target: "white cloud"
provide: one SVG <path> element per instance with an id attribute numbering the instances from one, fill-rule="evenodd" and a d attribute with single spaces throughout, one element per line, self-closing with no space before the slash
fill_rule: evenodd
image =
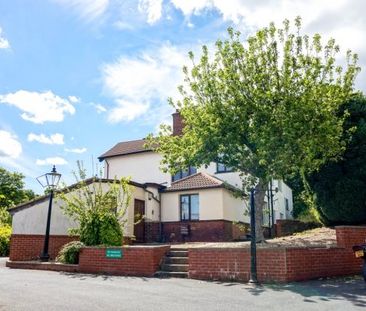
<path id="1" fill-rule="evenodd" d="M 44 134 L 40 134 L 38 135 L 33 133 L 29 133 L 27 138 L 29 142 L 36 141 L 40 143 L 47 144 L 55 144 L 60 145 L 64 144 L 64 135 L 58 133 L 52 134 L 49 136 L 48 136 Z"/>
<path id="2" fill-rule="evenodd" d="M 9 41 L 2 35 L 3 32 L 1 26 L 0 28 L 0 49 L 9 49 L 10 47 Z"/>
<path id="3" fill-rule="evenodd" d="M 150 25 L 155 23 L 156 22 L 161 18 L 162 14 L 162 6 L 163 0 L 139 0 L 138 10 L 142 13 L 146 13 L 147 19 L 147 21 Z"/>
<path id="4" fill-rule="evenodd" d="M 92 103 L 90 104 L 94 107 L 95 107 L 96 110 L 98 114 L 99 114 L 103 113 L 107 111 L 106 107 L 102 106 L 104 105 Z"/>
<path id="5" fill-rule="evenodd" d="M 0 130 L 0 157 L 12 158 L 14 159 L 19 157 L 22 152 L 22 146 L 20 142 L 18 141 L 16 136 L 4 130 Z"/>
<path id="6" fill-rule="evenodd" d="M 188 62 L 186 55 L 188 48 L 179 48 L 166 43 L 161 46 L 143 53 L 136 57 L 122 56 L 114 63 L 106 64 L 102 67 L 102 72 L 104 88 L 107 93 L 115 99 L 116 105 L 109 113 L 108 117 L 110 122 L 128 121 L 132 120 L 144 114 L 149 110 L 157 108 L 150 106 L 154 103 L 155 105 L 166 106 L 167 97 L 177 94 L 177 85 L 182 82 L 182 66 Z"/>
<path id="7" fill-rule="evenodd" d="M 54 1 L 79 14 L 81 18 L 87 22 L 98 20 L 106 11 L 110 3 L 109 0 L 54 0 Z"/>
<path id="8" fill-rule="evenodd" d="M 80 102 L 80 98 L 79 98 L 75 96 L 68 96 L 69 101 L 75 104 L 75 103 L 79 103 Z"/>
<path id="9" fill-rule="evenodd" d="M 25 91 L 26 90 L 20 90 L 16 92 L 4 95 L 0 95 L 0 103 L 5 103 L 16 107 L 22 111 L 21 117 L 25 120 L 42 125 L 45 122 L 59 122 L 63 121 L 65 114 L 75 114 L 75 109 L 71 102 L 54 94 L 50 90 L 42 93 Z"/>
<path id="10" fill-rule="evenodd" d="M 191 16 L 204 14 L 210 10 L 214 10 L 219 13 L 224 21 L 236 24 L 236 28 L 243 31 L 244 34 L 251 34 L 257 29 L 261 27 L 266 26 L 272 21 L 280 25 L 285 18 L 292 20 L 297 16 L 301 16 L 303 21 L 303 32 L 309 34 L 320 33 L 324 39 L 334 38 L 341 48 L 342 58 L 345 53 L 346 49 L 350 49 L 354 52 L 358 53 L 360 58 L 360 64 L 363 70 L 356 81 L 356 87 L 366 91 L 366 41 L 361 39 L 364 35 L 366 27 L 366 20 L 363 13 L 366 11 L 366 1 L 362 0 L 325 0 L 321 1 L 315 0 L 284 0 L 278 1 L 270 0 L 266 1 L 250 0 L 231 0 L 226 1 L 218 0 L 171 0 L 170 2 L 174 7 L 182 12 L 186 17 L 189 26 Z"/>
<path id="11" fill-rule="evenodd" d="M 50 158 L 42 159 L 37 159 L 36 161 L 36 165 L 42 166 L 49 165 L 66 165 L 67 163 L 68 162 L 64 159 L 60 157 L 48 157 Z"/>
<path id="12" fill-rule="evenodd" d="M 87 150 L 88 149 L 84 147 L 82 148 L 75 148 L 71 149 L 65 148 L 66 153 L 67 152 L 81 154 L 86 152 Z"/>

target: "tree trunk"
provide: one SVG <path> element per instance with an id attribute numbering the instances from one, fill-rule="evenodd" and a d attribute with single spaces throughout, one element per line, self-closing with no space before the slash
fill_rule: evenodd
<path id="1" fill-rule="evenodd" d="M 264 239 L 263 228 L 263 209 L 265 202 L 265 200 L 264 202 L 266 192 L 265 192 L 267 184 L 262 180 L 261 179 L 257 185 L 256 184 L 255 191 L 255 211 L 256 233 L 256 240 L 258 244 L 258 242 L 262 242 L 266 239 Z"/>

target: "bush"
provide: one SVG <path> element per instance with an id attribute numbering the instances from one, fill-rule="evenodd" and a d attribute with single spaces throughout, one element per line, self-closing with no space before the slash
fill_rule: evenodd
<path id="1" fill-rule="evenodd" d="M 122 242 L 123 235 L 121 227 L 116 215 L 111 213 L 107 214 L 91 213 L 81 221 L 80 226 L 80 240 L 88 246 L 101 245 L 116 246 L 120 246 Z"/>
<path id="2" fill-rule="evenodd" d="M 3 256 L 7 256 L 9 255 L 10 245 L 11 227 L 9 225 L 5 225 L 5 226 L 0 227 L 0 257 Z"/>
<path id="3" fill-rule="evenodd" d="M 73 241 L 64 245 L 60 251 L 56 259 L 56 261 L 57 261 L 68 264 L 78 264 L 79 260 L 79 253 L 81 248 L 85 246 L 82 242 L 78 241 Z"/>

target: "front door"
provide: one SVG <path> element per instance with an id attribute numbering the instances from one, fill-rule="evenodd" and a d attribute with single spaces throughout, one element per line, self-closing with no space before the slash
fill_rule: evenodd
<path id="1" fill-rule="evenodd" d="M 145 234 L 144 235 L 145 227 L 144 217 L 145 213 L 145 201 L 135 199 L 134 204 L 134 233 L 136 240 L 136 242 L 140 242 L 140 243 L 144 242 L 145 238 L 144 240 Z"/>

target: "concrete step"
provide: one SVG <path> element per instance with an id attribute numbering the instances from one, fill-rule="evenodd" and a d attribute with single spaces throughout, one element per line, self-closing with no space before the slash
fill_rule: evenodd
<path id="1" fill-rule="evenodd" d="M 168 257 L 188 257 L 188 251 L 184 250 L 186 251 L 178 250 L 179 251 L 175 250 L 170 250 L 167 254 Z"/>
<path id="2" fill-rule="evenodd" d="M 186 264 L 163 264 L 161 267 L 161 271 L 174 272 L 188 272 L 188 265 Z"/>
<path id="3" fill-rule="evenodd" d="M 165 257 L 164 262 L 166 264 L 188 264 L 188 257 Z"/>
<path id="4" fill-rule="evenodd" d="M 177 278 L 188 278 L 188 272 L 179 272 L 163 271 L 159 271 L 154 275 L 157 277 L 164 278 L 168 278 L 172 277 Z"/>

